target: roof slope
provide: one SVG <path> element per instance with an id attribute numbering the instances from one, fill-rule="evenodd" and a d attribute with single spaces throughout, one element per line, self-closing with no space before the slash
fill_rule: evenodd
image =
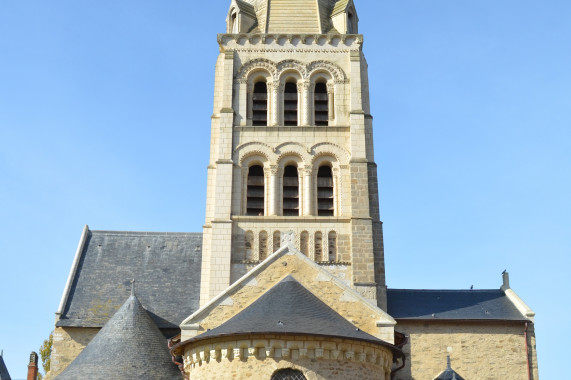
<path id="1" fill-rule="evenodd" d="M 56 379 L 60 380 L 93 379 L 125 379 L 145 379 L 168 380 L 180 379 L 181 375 L 177 367 L 172 363 L 166 340 L 135 295 L 132 295 L 77 357 Z"/>
<path id="2" fill-rule="evenodd" d="M 3 359 L 3 353 L 0 353 L 0 380 L 11 380 L 11 378 L 8 372 L 7 368 Z"/>
<path id="3" fill-rule="evenodd" d="M 64 300 L 56 326 L 91 327 L 102 327 L 121 305 L 130 292 L 130 280 L 135 278 L 137 286 L 137 295 L 159 328 L 177 328 L 181 321 L 199 307 L 199 296 L 202 242 L 202 233 L 159 233 L 103 231 L 88 231 L 85 238 L 80 244 L 81 249 L 78 254 L 76 268 L 72 269 L 72 280 L 64 294 Z"/>
<path id="4" fill-rule="evenodd" d="M 385 343 L 381 340 L 360 330 L 328 306 L 298 282 L 290 275 L 274 286 L 249 306 L 232 318 L 218 327 L 208 331 L 196 337 L 196 341 L 207 338 L 231 335 L 254 334 L 302 334 L 327 336 L 369 341 L 379 343 Z"/>
<path id="5" fill-rule="evenodd" d="M 502 290 L 421 290 L 399 289 L 389 289 L 387 293 L 388 313 L 396 319 L 436 319 L 459 320 L 495 320 L 526 321 L 526 319 L 506 296 Z"/>

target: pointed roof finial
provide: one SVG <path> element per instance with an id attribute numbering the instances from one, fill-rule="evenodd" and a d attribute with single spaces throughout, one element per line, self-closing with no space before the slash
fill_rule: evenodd
<path id="1" fill-rule="evenodd" d="M 0 357 L 4 356 L 3 355 L 3 350 L 4 349 L 0 350 Z"/>
<path id="2" fill-rule="evenodd" d="M 131 296 L 135 296 L 135 280 L 134 278 L 130 281 L 131 283 Z"/>
<path id="3" fill-rule="evenodd" d="M 451 369 L 451 362 L 450 355 L 447 355 L 447 369 Z"/>

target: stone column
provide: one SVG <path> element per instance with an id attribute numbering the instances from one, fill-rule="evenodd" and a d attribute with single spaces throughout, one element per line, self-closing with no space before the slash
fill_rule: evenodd
<path id="1" fill-rule="evenodd" d="M 247 91 L 246 95 L 247 103 L 247 121 L 246 125 L 252 126 L 250 125 L 254 124 L 252 123 L 253 117 L 253 84 L 247 84 Z"/>
<path id="2" fill-rule="evenodd" d="M 311 216 L 313 213 L 313 200 L 312 171 L 312 167 L 308 165 L 304 169 L 304 180 L 303 215 L 306 216 Z"/>
<path id="3" fill-rule="evenodd" d="M 278 165 L 271 165 L 269 172 L 269 187 L 268 191 L 269 201 L 268 215 L 272 215 L 273 216 L 277 215 L 277 196 L 278 192 L 277 185 Z"/>
<path id="4" fill-rule="evenodd" d="M 267 84 L 269 90 L 271 90 L 271 92 L 270 123 L 271 126 L 278 126 L 280 123 L 280 118 L 281 120 L 280 113 L 279 101 L 280 95 L 280 87 L 281 87 L 279 82 L 275 81 Z"/>
<path id="5" fill-rule="evenodd" d="M 340 170 L 337 168 L 333 168 L 332 171 L 334 202 L 334 216 L 338 216 L 341 215 L 341 189 L 339 189 L 340 180 L 339 179 Z"/>
<path id="6" fill-rule="evenodd" d="M 310 83 L 308 80 L 298 81 L 298 90 L 299 96 L 298 96 L 301 101 L 301 107 L 300 114 L 301 118 L 300 125 L 303 126 L 309 126 L 311 122 L 311 118 L 310 111 L 311 110 L 310 103 Z"/>
<path id="7" fill-rule="evenodd" d="M 328 116 L 329 122 L 330 122 L 334 121 L 335 117 L 335 108 L 334 101 L 335 95 L 334 97 L 335 91 L 334 92 L 335 86 L 333 82 L 329 82 L 327 83 L 328 103 Z"/>

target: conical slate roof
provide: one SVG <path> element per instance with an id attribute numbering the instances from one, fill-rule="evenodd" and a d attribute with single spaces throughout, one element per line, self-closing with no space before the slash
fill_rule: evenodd
<path id="1" fill-rule="evenodd" d="M 448 357 L 447 360 L 448 364 L 446 370 L 444 370 L 441 374 L 437 376 L 434 380 L 466 380 L 462 377 L 451 368 L 450 357 Z"/>
<path id="2" fill-rule="evenodd" d="M 166 380 L 178 380 L 182 378 L 177 366 L 172 363 L 166 340 L 135 295 L 131 295 L 123 305 L 77 357 L 56 379 L 61 380 L 75 380 L 79 379 L 102 380 L 138 380 L 143 379 Z"/>
<path id="3" fill-rule="evenodd" d="M 376 343 L 387 344 L 381 340 L 357 328 L 314 295 L 292 277 L 288 276 L 269 290 L 245 309 L 229 320 L 218 327 L 198 336 L 195 340 L 221 336 L 249 334 L 286 334 L 315 335 L 362 340 Z"/>
<path id="4" fill-rule="evenodd" d="M 7 368 L 3 359 L 3 352 L 0 352 L 0 380 L 11 380 L 11 378 L 8 372 Z"/>

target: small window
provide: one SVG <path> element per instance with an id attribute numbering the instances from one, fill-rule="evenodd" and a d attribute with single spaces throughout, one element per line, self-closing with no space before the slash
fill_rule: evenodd
<path id="1" fill-rule="evenodd" d="M 272 375 L 271 380 L 306 380 L 306 378 L 301 371 L 289 368 L 287 369 L 282 369 L 277 371 Z"/>
<path id="2" fill-rule="evenodd" d="M 249 167 L 247 183 L 247 215 L 252 216 L 264 216 L 264 172 L 262 166 L 258 165 Z"/>
<path id="3" fill-rule="evenodd" d="M 298 126 L 298 97 L 297 84 L 293 82 L 289 82 L 285 84 L 284 99 L 284 126 Z"/>
<path id="4" fill-rule="evenodd" d="M 252 231 L 247 231 L 245 235 L 245 256 L 246 260 L 251 261 L 253 260 L 253 251 L 254 235 Z"/>
<path id="5" fill-rule="evenodd" d="M 356 27 L 354 14 L 351 12 L 349 12 L 347 18 L 347 34 L 353 34 L 357 33 Z"/>
<path id="6" fill-rule="evenodd" d="M 261 231 L 259 235 L 259 260 L 263 260 L 262 261 L 266 259 L 268 255 L 268 235 L 266 231 Z"/>
<path id="7" fill-rule="evenodd" d="M 300 251 L 306 256 L 308 256 L 309 252 L 309 235 L 307 231 L 303 231 L 300 236 Z"/>
<path id="8" fill-rule="evenodd" d="M 320 232 L 316 232 L 315 234 L 314 245 L 314 249 L 315 259 L 313 259 L 317 262 L 319 262 L 323 261 L 323 250 L 322 237 L 322 233 Z"/>
<path id="9" fill-rule="evenodd" d="M 230 26 L 230 32 L 234 34 L 238 33 L 237 12 L 233 12 L 231 15 Z"/>
<path id="10" fill-rule="evenodd" d="M 337 235 L 335 231 L 330 231 L 328 237 L 328 246 L 329 262 L 333 262 L 337 260 Z"/>
<path id="11" fill-rule="evenodd" d="M 281 235 L 280 231 L 274 231 L 273 236 L 273 252 L 275 252 L 280 248 L 281 240 Z"/>
<path id="12" fill-rule="evenodd" d="M 268 104 L 268 99 L 267 86 L 266 82 L 257 82 L 254 86 L 253 95 L 252 108 L 252 122 L 254 126 L 267 126 Z"/>
<path id="13" fill-rule="evenodd" d="M 283 216 L 299 216 L 299 185 L 298 170 L 296 166 L 291 165 L 286 167 L 284 171 L 283 182 Z"/>
<path id="14" fill-rule="evenodd" d="M 327 87 L 325 83 L 319 82 L 321 83 L 316 83 L 314 95 L 314 110 L 315 126 L 328 126 L 329 115 L 328 108 L 329 110 Z"/>
<path id="15" fill-rule="evenodd" d="M 334 216 L 334 200 L 333 181 L 332 170 L 330 166 L 324 165 L 319 168 L 317 176 L 318 207 L 318 216 Z"/>

